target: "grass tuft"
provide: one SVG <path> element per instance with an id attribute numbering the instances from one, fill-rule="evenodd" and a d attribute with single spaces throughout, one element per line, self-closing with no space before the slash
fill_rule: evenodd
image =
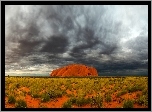
<path id="1" fill-rule="evenodd" d="M 15 104 L 16 100 L 14 96 L 10 95 L 9 97 L 8 95 L 8 103 L 13 104 Z"/>
<path id="2" fill-rule="evenodd" d="M 17 100 L 15 104 L 15 108 L 27 108 L 27 105 L 25 101 L 20 99 L 21 100 Z"/>
<path id="3" fill-rule="evenodd" d="M 126 100 L 125 102 L 124 100 L 123 107 L 124 108 L 133 108 L 133 101 L 131 100 Z"/>
<path id="4" fill-rule="evenodd" d="M 46 102 L 50 100 L 50 97 L 48 93 L 43 93 L 41 96 L 41 102 Z"/>
<path id="5" fill-rule="evenodd" d="M 63 104 L 62 107 L 63 108 L 71 108 L 72 106 L 72 102 L 70 102 L 69 100 Z"/>

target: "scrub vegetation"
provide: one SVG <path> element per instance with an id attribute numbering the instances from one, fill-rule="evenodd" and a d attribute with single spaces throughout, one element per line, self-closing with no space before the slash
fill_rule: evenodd
<path id="1" fill-rule="evenodd" d="M 44 78 L 16 77 L 6 77 L 5 80 L 5 104 L 6 108 L 148 108 L 148 77 L 100 77 L 72 78 Z"/>

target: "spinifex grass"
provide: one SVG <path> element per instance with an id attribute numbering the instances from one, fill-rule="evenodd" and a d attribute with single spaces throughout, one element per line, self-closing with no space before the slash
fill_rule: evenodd
<path id="1" fill-rule="evenodd" d="M 83 78 L 32 78 L 22 77 L 24 78 L 16 77 L 6 77 L 5 81 L 5 97 L 9 100 L 5 102 L 7 106 L 10 103 L 15 103 L 16 108 L 21 106 L 19 105 L 23 105 L 23 107 L 27 107 L 28 108 L 26 104 L 27 103 L 26 98 L 28 96 L 32 97 L 32 99 L 35 99 L 40 100 L 41 104 L 53 101 L 55 99 L 59 99 L 63 97 L 68 97 L 68 99 L 63 102 L 61 107 L 68 108 L 72 108 L 72 105 L 76 105 L 80 107 L 84 106 L 85 105 L 90 105 L 90 108 L 104 108 L 104 102 L 108 104 L 113 103 L 113 98 L 115 98 L 114 101 L 120 100 L 121 106 L 115 106 L 118 107 L 125 107 L 129 108 L 132 107 L 132 102 L 131 102 L 124 98 L 123 98 L 122 102 L 120 99 L 127 94 L 136 94 L 137 98 L 135 100 L 133 97 L 132 101 L 134 101 L 133 106 L 135 103 L 144 106 L 148 106 L 148 77 L 117 77 L 119 78 L 111 77 L 107 78 L 103 77 L 95 78 L 91 77 Z M 23 97 L 24 101 L 17 101 L 20 99 L 16 99 L 20 96 L 21 96 Z M 67 91 L 67 90 L 71 92 L 70 95 Z"/>

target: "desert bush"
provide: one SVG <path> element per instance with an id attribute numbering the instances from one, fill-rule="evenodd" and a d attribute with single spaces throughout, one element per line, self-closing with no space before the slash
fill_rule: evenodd
<path id="1" fill-rule="evenodd" d="M 16 100 L 14 96 L 10 95 L 9 97 L 8 95 L 8 103 L 13 104 L 17 101 Z"/>
<path id="2" fill-rule="evenodd" d="M 128 92 L 130 92 L 141 91 L 145 88 L 139 85 L 135 85 L 133 86 L 128 87 Z"/>
<path id="3" fill-rule="evenodd" d="M 63 103 L 62 108 L 71 108 L 72 106 L 72 102 L 71 102 L 68 100 L 67 102 Z"/>
<path id="4" fill-rule="evenodd" d="M 105 101 L 107 102 L 111 102 L 112 100 L 111 96 L 112 95 L 109 94 L 105 95 Z"/>
<path id="5" fill-rule="evenodd" d="M 74 96 L 73 92 L 72 94 L 66 94 L 67 97 L 74 97 Z"/>
<path id="6" fill-rule="evenodd" d="M 76 105 L 80 106 L 84 105 L 88 103 L 86 99 L 83 97 L 78 97 L 76 100 Z"/>
<path id="7" fill-rule="evenodd" d="M 138 103 L 140 105 L 144 105 L 148 106 L 148 98 L 144 95 L 140 96 L 136 101 L 136 103 Z"/>
<path id="8" fill-rule="evenodd" d="M 78 90 L 77 93 L 79 97 L 85 97 L 86 95 L 85 90 Z"/>
<path id="9" fill-rule="evenodd" d="M 148 95 L 148 89 L 147 88 L 145 89 L 142 90 L 142 95 Z"/>
<path id="10" fill-rule="evenodd" d="M 43 93 L 41 96 L 41 102 L 46 102 L 50 100 L 50 97 L 48 93 Z"/>
<path id="11" fill-rule="evenodd" d="M 31 95 L 33 98 L 39 98 L 40 96 L 41 95 L 35 93 Z"/>
<path id="12" fill-rule="evenodd" d="M 77 96 L 76 98 L 74 94 L 68 96 L 71 97 L 69 102 L 73 104 L 80 103 L 79 106 L 86 104 L 88 102 L 95 106 L 96 107 L 101 108 L 102 106 L 103 98 L 102 100 L 101 94 L 93 97 L 94 98 L 83 98 L 87 95 L 92 95 L 93 93 L 102 92 L 102 88 L 106 86 L 107 86 L 109 92 L 112 93 L 118 91 L 117 97 L 118 97 L 129 92 L 142 91 L 142 95 L 137 95 L 138 99 L 136 101 L 138 104 L 143 105 L 148 105 L 148 84 L 147 86 L 148 78 L 146 77 L 135 77 L 115 78 L 92 78 L 94 77 L 88 78 L 58 78 L 60 79 L 52 78 L 28 78 L 22 77 L 24 78 L 14 77 L 8 77 L 10 78 L 6 78 L 5 85 L 5 95 L 9 96 L 11 95 L 15 97 L 22 96 L 23 96 L 22 93 L 27 94 L 26 92 L 22 91 L 19 95 L 17 91 L 16 93 L 16 90 L 21 87 L 27 87 L 31 90 L 28 92 L 32 97 L 36 98 L 40 97 L 42 102 L 44 101 L 45 102 L 55 98 L 61 97 L 62 95 L 67 94 L 65 90 L 69 89 L 73 91 L 74 89 L 77 90 Z M 111 98 L 109 97 L 111 96 L 106 95 L 104 99 L 105 101 L 109 102 Z M 43 88 L 45 92 L 46 90 L 46 94 L 43 94 L 39 96 L 39 94 L 42 90 Z M 60 89 L 61 85 L 62 85 L 66 86 L 64 90 Z M 110 84 L 114 85 L 114 88 L 111 89 Z M 74 88 L 72 85 L 74 82 Z"/>
<path id="13" fill-rule="evenodd" d="M 78 97 L 71 97 L 67 102 L 70 104 L 76 104 L 78 106 L 82 106 L 86 104 L 89 104 L 91 100 L 90 98 Z M 66 105 L 68 105 L 67 103 Z M 70 102 L 72 103 L 69 103 Z"/>
<path id="14" fill-rule="evenodd" d="M 77 99 L 75 97 L 71 97 L 69 100 L 72 104 L 76 104 Z"/>
<path id="15" fill-rule="evenodd" d="M 54 90 L 49 91 L 48 93 L 50 97 L 50 98 L 54 98 L 63 97 L 61 96 L 67 93 L 64 91 Z"/>
<path id="16" fill-rule="evenodd" d="M 15 104 L 15 108 L 27 108 L 27 105 L 25 101 L 20 99 L 21 100 L 17 100 Z"/>
<path id="17" fill-rule="evenodd" d="M 121 97 L 119 96 L 123 95 L 127 93 L 127 90 L 123 90 L 119 92 L 118 92 L 116 96 L 117 97 Z"/>
<path id="18" fill-rule="evenodd" d="M 101 108 L 102 107 L 103 99 L 100 95 L 96 95 L 98 96 L 93 96 L 91 99 L 91 107 L 96 106 L 94 107 Z"/>
<path id="19" fill-rule="evenodd" d="M 133 108 L 133 101 L 131 100 L 126 100 L 125 102 L 124 100 L 123 107 L 124 108 Z"/>

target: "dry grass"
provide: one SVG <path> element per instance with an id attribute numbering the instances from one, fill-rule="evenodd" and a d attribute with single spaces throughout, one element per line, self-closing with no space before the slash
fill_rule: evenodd
<path id="1" fill-rule="evenodd" d="M 12 107 L 10 108 L 20 107 L 20 105 L 24 105 L 24 107 L 29 108 L 84 108 L 124 108 L 126 107 L 131 108 L 129 107 L 136 108 L 147 108 L 148 106 L 148 77 L 122 77 L 116 78 L 112 77 L 106 78 L 102 77 L 98 78 L 32 78 L 24 77 L 26 78 L 14 77 L 6 77 L 5 88 L 5 96 L 6 102 L 5 100 L 6 108 Z"/>

